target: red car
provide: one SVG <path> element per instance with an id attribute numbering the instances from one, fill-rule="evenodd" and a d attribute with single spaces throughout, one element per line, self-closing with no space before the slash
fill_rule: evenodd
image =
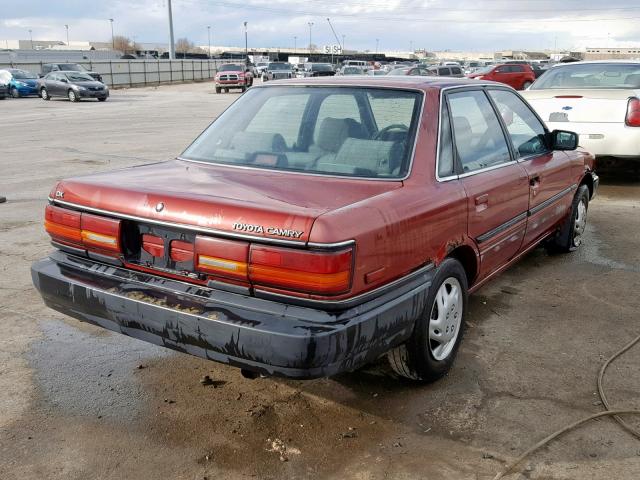
<path id="1" fill-rule="evenodd" d="M 392 77 L 356 78 L 335 77 L 271 82 L 248 91 L 213 123 L 175 160 L 63 180 L 53 187 L 45 213 L 45 227 L 56 251 L 32 266 L 33 281 L 48 306 L 80 320 L 179 351 L 240 367 L 245 373 L 310 378 L 356 369 L 386 353 L 398 375 L 429 382 L 449 370 L 462 339 L 468 295 L 541 243 L 564 253 L 579 248 L 585 230 L 587 207 L 598 186 L 591 155 L 576 150 L 575 133 L 548 130 L 530 106 L 511 88 L 493 83 L 448 78 Z"/>
<path id="2" fill-rule="evenodd" d="M 478 80 L 490 80 L 506 84 L 517 90 L 525 90 L 535 81 L 536 76 L 530 65 L 526 64 L 503 64 L 499 65 L 492 65 L 476 71 L 467 77 Z"/>
<path id="3" fill-rule="evenodd" d="M 243 92 L 253 84 L 253 77 L 249 70 L 244 65 L 238 64 L 224 64 L 219 67 L 214 79 L 216 93 L 229 92 L 230 89 L 239 89 Z"/>

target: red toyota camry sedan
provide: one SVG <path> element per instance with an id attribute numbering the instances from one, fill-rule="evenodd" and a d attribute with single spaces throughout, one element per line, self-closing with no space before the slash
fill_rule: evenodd
<path id="1" fill-rule="evenodd" d="M 32 266 L 33 281 L 48 306 L 78 319 L 155 344 L 241 368 L 247 373 L 303 378 L 327 376 L 357 368 L 386 354 L 397 374 L 419 381 L 434 381 L 451 367 L 463 337 L 468 295 L 541 243 L 561 253 L 577 249 L 583 240 L 588 206 L 598 186 L 591 155 L 578 149 L 575 133 L 549 130 L 531 108 L 512 88 L 491 82 L 444 78 L 396 77 L 335 77 L 278 81 L 249 89 L 174 160 L 64 180 L 53 186 L 45 213 L 45 226 L 55 250 Z"/>

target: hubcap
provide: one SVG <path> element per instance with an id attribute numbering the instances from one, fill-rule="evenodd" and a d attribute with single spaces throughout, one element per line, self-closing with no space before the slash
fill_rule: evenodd
<path id="1" fill-rule="evenodd" d="M 45 99 L 47 98 L 48 94 L 46 90 L 44 88 L 41 93 L 42 98 Z"/>
<path id="2" fill-rule="evenodd" d="M 584 200 L 580 200 L 576 210 L 575 222 L 574 223 L 573 242 L 574 246 L 578 247 L 581 243 L 581 239 L 586 227 L 587 208 Z"/>
<path id="3" fill-rule="evenodd" d="M 462 289 L 458 280 L 453 277 L 449 277 L 442 283 L 435 296 L 434 302 L 430 313 L 429 330 L 429 348 L 433 356 L 437 360 L 443 360 L 447 358 L 453 349 L 460 331 L 463 308 L 463 302 Z"/>

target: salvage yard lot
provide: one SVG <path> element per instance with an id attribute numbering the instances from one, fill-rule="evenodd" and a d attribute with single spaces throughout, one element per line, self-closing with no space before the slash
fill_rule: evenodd
<path id="1" fill-rule="evenodd" d="M 596 374 L 604 361 L 640 332 L 640 237 L 640 182 L 620 175 L 603 175 L 601 188 L 590 208 L 585 243 L 578 253 L 553 257 L 540 248 L 471 297 L 466 336 L 453 369 L 445 379 L 428 386 L 416 386 L 390 378 L 384 362 L 334 378 L 302 382 L 273 379 L 244 380 L 239 370 L 170 351 L 82 324 L 44 307 L 30 280 L 29 265 L 52 250 L 41 224 L 47 194 L 59 178 L 165 160 L 175 156 L 238 95 L 215 95 L 210 83 L 115 91 L 106 103 L 31 99 L 7 100 L 0 103 L 0 194 L 9 200 L 0 206 L 0 395 L 0 479 L 248 478 L 489 479 L 534 442 L 568 423 L 601 410 L 596 391 Z M 601 419 L 567 435 L 531 457 L 513 478 L 605 479 L 640 478 L 640 445 L 611 420 Z M 614 408 L 638 407 L 640 346 L 614 362 L 604 381 Z M 210 375 L 213 385 L 200 385 L 203 375 Z"/>

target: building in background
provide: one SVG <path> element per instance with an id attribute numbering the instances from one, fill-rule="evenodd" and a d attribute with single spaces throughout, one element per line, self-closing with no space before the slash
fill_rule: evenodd
<path id="1" fill-rule="evenodd" d="M 636 47 L 624 48 L 613 47 L 587 48 L 584 54 L 584 60 L 628 59 L 640 60 L 640 46 Z"/>

